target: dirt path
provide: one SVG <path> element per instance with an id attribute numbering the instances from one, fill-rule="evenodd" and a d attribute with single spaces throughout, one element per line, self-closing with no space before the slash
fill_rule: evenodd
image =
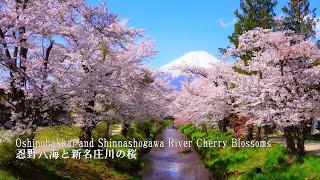
<path id="1" fill-rule="evenodd" d="M 182 141 L 188 141 L 187 137 L 175 129 L 171 128 L 166 128 L 159 136 L 158 134 L 157 140 L 163 140 L 165 144 L 165 148 L 152 148 L 150 152 L 143 157 L 145 163 L 145 167 L 143 171 L 142 170 L 143 175 L 142 179 L 146 179 L 169 180 L 173 179 L 194 180 L 203 180 L 210 179 L 210 175 L 209 171 L 205 168 L 203 164 L 200 156 L 194 148 L 174 147 L 169 147 L 169 143 L 168 139 L 173 138 Z"/>
<path id="2" fill-rule="evenodd" d="M 119 123 L 117 128 L 110 131 L 110 135 L 113 136 L 114 135 L 121 134 L 122 128 L 121 123 L 120 125 Z"/>
<path id="3" fill-rule="evenodd" d="M 305 146 L 305 150 L 308 152 L 318 156 L 320 156 L 320 142 L 306 142 Z"/>
<path id="4" fill-rule="evenodd" d="M 305 145 L 305 151 L 311 153 L 315 155 L 320 156 L 320 142 L 318 141 L 310 141 L 306 140 Z M 268 139 L 272 142 L 281 144 L 286 145 L 285 139 L 283 137 L 279 136 L 272 136 Z"/>

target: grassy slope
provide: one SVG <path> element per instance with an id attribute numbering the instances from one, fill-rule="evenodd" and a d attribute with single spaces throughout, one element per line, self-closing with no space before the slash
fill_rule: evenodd
<path id="1" fill-rule="evenodd" d="M 22 177 L 28 177 L 28 179 L 99 179 L 129 179 L 136 178 L 129 174 L 121 172 L 117 170 L 112 166 L 105 161 L 97 160 L 90 160 L 62 159 L 55 160 L 41 159 L 36 159 L 32 162 L 20 161 L 18 165 L 8 165 L 6 162 L 12 161 L 16 158 L 9 152 L 14 151 L 15 147 L 14 141 L 13 143 L 4 143 L 0 144 L 0 180 L 5 179 L 11 180 L 12 179 L 19 179 Z M 35 139 L 38 141 L 44 141 L 48 138 L 48 141 L 59 139 L 69 140 L 78 138 L 80 131 L 79 127 L 61 125 L 63 126 L 44 127 L 36 133 Z"/>
<path id="2" fill-rule="evenodd" d="M 0 171 L 0 179 L 19 179 L 22 177 L 29 177 L 26 179 L 81 179 L 85 180 L 106 179 L 124 180 L 129 179 L 133 179 L 134 177 L 126 173 L 120 172 L 116 170 L 105 162 L 98 160 L 89 160 L 63 159 L 54 160 L 42 159 L 36 159 L 35 161 L 22 163 L 20 162 L 19 166 L 15 166 L 15 169 L 9 169 Z"/>
<path id="3" fill-rule="evenodd" d="M 9 164 L 6 162 L 13 162 L 15 158 L 13 151 L 15 151 L 15 145 L 13 141 L 12 143 L 4 143 L 0 144 L 0 180 L 4 179 L 8 180 L 15 179 L 19 179 L 22 177 L 26 177 L 29 179 L 101 179 L 139 179 L 136 175 L 138 169 L 143 167 L 142 163 L 139 159 L 135 160 L 121 159 L 116 159 L 111 161 L 93 160 L 87 160 L 83 159 L 79 160 L 73 159 L 61 159 L 55 160 L 41 159 L 37 159 L 27 162 L 23 161 L 19 161 L 18 165 Z M 35 139 L 39 141 L 51 140 L 62 139 L 69 140 L 77 138 L 80 132 L 79 127 L 65 126 L 57 126 L 53 127 L 45 127 L 37 133 Z M 111 138 L 117 140 L 129 140 L 133 138 L 137 140 L 145 140 L 143 128 L 135 126 L 130 129 L 128 137 L 124 137 L 121 135 L 117 135 Z M 164 127 L 173 121 L 165 121 L 162 123 L 153 123 L 151 126 L 151 139 L 155 138 L 155 135 Z M 99 137 L 102 132 L 103 128 L 97 126 L 97 130 L 94 132 L 93 136 Z M 113 128 L 117 128 L 117 124 L 111 127 Z M 126 151 L 126 148 L 121 148 Z"/>
<path id="4" fill-rule="evenodd" d="M 0 130 L 0 136 L 7 131 L 5 130 Z"/>
<path id="5" fill-rule="evenodd" d="M 46 138 L 49 141 L 56 141 L 58 138 L 60 142 L 61 139 L 67 140 L 66 141 L 78 138 L 80 133 L 80 129 L 79 127 L 71 126 L 61 125 L 59 126 L 54 126 L 42 127 L 36 134 L 35 140 L 38 141 L 42 141 L 42 142 L 46 141 Z"/>
<path id="6" fill-rule="evenodd" d="M 234 148 L 230 147 L 222 148 L 198 148 L 199 152 L 202 154 L 206 167 L 210 169 L 216 177 L 227 177 L 230 179 L 267 179 L 265 180 L 274 179 L 320 179 L 320 158 L 309 154 L 299 160 L 291 158 L 287 155 L 287 151 L 284 146 L 277 144 L 272 144 L 272 148 Z M 208 135 L 204 132 L 198 129 L 193 125 L 183 125 L 179 129 L 194 141 L 198 138 L 205 138 L 208 140 L 225 140 L 230 141 L 232 137 L 232 133 L 222 133 L 213 129 L 209 130 Z"/>

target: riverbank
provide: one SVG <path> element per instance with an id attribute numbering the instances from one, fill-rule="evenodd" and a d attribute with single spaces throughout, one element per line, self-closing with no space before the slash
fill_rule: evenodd
<path id="1" fill-rule="evenodd" d="M 47 159 L 43 154 L 40 159 L 38 154 L 35 159 L 26 159 L 20 160 L 16 159 L 16 146 L 14 141 L 6 143 L 0 143 L 0 179 L 52 179 L 82 179 L 86 180 L 105 179 L 139 179 L 138 171 L 143 168 L 143 163 L 141 160 L 141 155 L 149 151 L 151 149 L 135 148 L 137 155 L 136 159 L 127 159 L 129 157 L 109 159 L 87 159 L 67 158 L 65 159 L 60 156 L 56 159 Z M 130 141 L 134 139 L 138 141 L 151 141 L 155 139 L 156 135 L 173 122 L 170 120 L 163 120 L 165 121 L 131 125 L 126 136 L 119 134 L 120 133 L 111 135 L 111 140 L 118 141 Z M 36 134 L 36 140 L 41 141 L 47 139 L 53 139 L 57 138 L 68 139 L 73 139 L 78 137 L 78 128 L 62 126 L 60 127 L 52 127 L 44 128 Z M 93 132 L 93 137 L 94 139 L 102 137 L 105 133 L 103 127 L 98 126 Z M 72 154 L 72 149 L 68 148 L 61 149 L 58 149 L 60 155 L 66 152 L 70 155 Z M 113 148 L 115 152 L 122 151 L 127 153 L 128 148 L 121 147 L 117 148 Z M 40 147 L 36 150 L 42 149 L 46 153 L 48 149 Z M 85 149 L 78 148 L 82 154 Z M 149 129 L 147 136 L 145 129 Z"/>
<path id="2" fill-rule="evenodd" d="M 222 133 L 215 129 L 208 129 L 207 133 L 204 131 L 191 124 L 180 125 L 179 130 L 190 138 L 195 146 L 198 138 L 209 140 L 207 141 L 227 141 L 229 145 L 225 147 L 217 147 L 215 148 L 194 146 L 200 153 L 206 168 L 208 168 L 214 177 L 221 179 L 297 179 L 320 179 L 320 158 L 311 154 L 306 155 L 300 159 L 292 158 L 288 155 L 287 150 L 283 145 L 271 143 L 271 147 L 264 148 L 258 147 L 249 147 L 245 148 L 241 147 L 231 147 L 233 136 L 231 132 Z"/>

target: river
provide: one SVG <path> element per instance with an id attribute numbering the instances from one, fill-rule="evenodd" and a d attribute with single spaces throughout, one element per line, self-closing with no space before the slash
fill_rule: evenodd
<path id="1" fill-rule="evenodd" d="M 162 148 L 152 148 L 150 152 L 144 155 L 142 159 L 143 159 L 145 166 L 142 172 L 142 179 L 151 180 L 155 179 L 158 180 L 172 180 L 170 179 L 179 180 L 202 180 L 211 179 L 209 171 L 205 168 L 202 161 L 200 156 L 197 151 L 193 148 L 185 147 L 169 147 L 168 139 L 171 138 L 177 139 L 179 141 L 188 141 L 188 139 L 185 135 L 173 128 L 167 127 L 162 133 L 157 136 L 157 140 L 163 140 L 166 146 Z"/>

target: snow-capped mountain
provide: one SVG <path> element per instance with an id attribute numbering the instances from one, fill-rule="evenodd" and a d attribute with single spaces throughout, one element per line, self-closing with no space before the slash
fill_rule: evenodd
<path id="1" fill-rule="evenodd" d="M 182 56 L 159 68 L 159 71 L 164 73 L 164 75 L 168 77 L 173 85 L 177 87 L 177 89 L 181 89 L 181 84 L 185 79 L 185 74 L 178 69 L 180 65 L 199 66 L 205 68 L 211 67 L 214 63 L 218 63 L 220 61 L 217 58 L 205 51 L 191 51 L 193 52 L 189 52 Z"/>
<path id="2" fill-rule="evenodd" d="M 194 66 L 198 66 L 206 68 L 211 66 L 213 62 L 214 63 L 215 63 L 219 61 L 217 58 L 205 51 L 191 51 L 193 52 L 189 52 L 184 55 L 180 57 L 161 67 L 159 70 L 163 72 L 172 74 L 173 78 L 184 74 L 179 70 L 178 69 L 179 66 L 184 65 Z"/>

